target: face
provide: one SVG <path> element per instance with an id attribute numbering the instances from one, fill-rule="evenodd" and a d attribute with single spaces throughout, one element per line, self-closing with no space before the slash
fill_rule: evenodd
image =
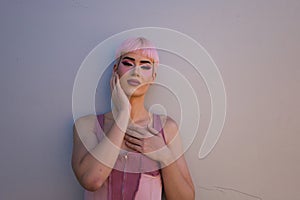
<path id="1" fill-rule="evenodd" d="M 147 91 L 150 85 L 154 81 L 156 74 L 154 71 L 154 65 L 152 59 L 148 58 L 137 51 L 133 52 L 130 52 L 122 56 L 119 63 L 119 66 L 115 65 L 114 70 L 119 74 L 121 86 L 127 96 L 139 96 L 144 95 Z"/>

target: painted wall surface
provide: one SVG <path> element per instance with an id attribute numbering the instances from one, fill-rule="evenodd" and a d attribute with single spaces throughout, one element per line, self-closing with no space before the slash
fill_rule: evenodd
<path id="1" fill-rule="evenodd" d="M 162 60 L 180 71 L 188 77 L 197 95 L 201 112 L 200 126 L 196 136 L 186 153 L 186 157 L 196 188 L 196 200 L 253 200 L 257 199 L 272 200 L 294 200 L 300 197 L 300 158 L 299 154 L 300 138 L 300 68 L 299 64 L 300 36 L 300 2 L 296 0 L 243 1 L 237 0 L 192 1 L 188 2 L 178 1 L 115 1 L 75 0 L 43 1 L 1 0 L 0 5 L 0 58 L 1 62 L 0 75 L 1 112 L 0 129 L 1 134 L 0 147 L 0 200 L 21 199 L 83 199 L 83 190 L 76 180 L 71 168 L 72 134 L 73 117 L 72 112 L 72 96 L 73 86 L 77 72 L 83 60 L 96 45 L 113 35 L 126 30 L 141 27 L 161 27 L 176 30 L 191 37 L 205 48 L 217 65 L 224 82 L 227 98 L 227 107 L 226 118 L 222 133 L 217 143 L 209 155 L 202 159 L 198 157 L 200 147 L 203 142 L 211 118 L 210 96 L 203 80 L 194 74 L 189 68 L 185 69 L 185 63 L 161 51 Z M 97 113 L 109 109 L 106 99 L 100 93 L 110 94 L 108 88 L 100 84 L 99 91 L 95 94 Z M 103 78 L 104 83 L 109 77 L 109 71 Z M 161 79 L 166 75 L 161 69 Z M 164 92 L 157 90 L 157 96 Z M 82 115 L 91 111 L 83 110 Z M 175 106 L 175 100 L 170 104 Z M 186 134 L 181 132 L 182 138 Z M 174 111 L 173 115 L 179 114 Z"/>

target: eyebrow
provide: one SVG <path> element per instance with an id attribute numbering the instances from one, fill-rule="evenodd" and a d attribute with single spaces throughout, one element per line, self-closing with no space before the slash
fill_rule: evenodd
<path id="1" fill-rule="evenodd" d="M 126 56 L 122 59 L 128 59 L 132 61 L 135 61 L 135 59 L 131 57 Z M 140 63 L 147 63 L 152 64 L 150 61 L 146 60 L 141 60 Z"/>

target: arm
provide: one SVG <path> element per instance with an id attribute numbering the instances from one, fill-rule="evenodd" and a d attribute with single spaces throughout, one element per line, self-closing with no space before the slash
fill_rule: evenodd
<path id="1" fill-rule="evenodd" d="M 194 187 L 187 165 L 183 153 L 181 141 L 178 131 L 177 123 L 172 119 L 168 117 L 165 124 L 164 131 L 166 139 L 167 144 L 170 150 L 170 153 L 165 155 L 167 155 L 165 160 L 162 164 L 165 166 L 162 170 L 162 175 L 165 193 L 167 199 L 184 199 L 186 200 L 191 199 L 195 199 L 195 194 Z M 174 158 L 179 158 L 174 162 L 172 162 L 176 159 Z"/>
<path id="2" fill-rule="evenodd" d="M 122 130 L 126 130 L 126 128 L 119 128 L 120 123 L 114 123 L 109 131 L 106 135 L 99 143 L 96 136 L 95 123 L 99 126 L 97 119 L 95 115 L 89 115 L 78 119 L 75 122 L 73 129 L 74 133 L 73 142 L 72 165 L 73 170 L 80 184 L 86 189 L 90 191 L 95 191 L 99 189 L 105 181 L 111 172 L 112 168 L 117 159 L 122 142 L 125 134 Z M 121 114 L 115 119 L 125 124 L 122 126 L 127 127 L 128 117 L 129 116 Z"/>
<path id="3" fill-rule="evenodd" d="M 80 184 L 86 189 L 90 191 L 95 191 L 99 189 L 108 177 L 117 158 L 123 141 L 125 132 L 128 125 L 130 111 L 131 107 L 127 97 L 122 89 L 120 85 L 118 74 L 113 73 L 110 83 L 112 92 L 112 98 L 115 108 L 116 117 L 113 124 L 108 133 L 104 134 L 105 137 L 98 143 L 95 126 L 99 125 L 96 116 L 90 115 L 77 119 L 73 127 L 74 137 L 72 159 L 72 168 Z M 100 126 L 98 130 L 101 130 Z"/>

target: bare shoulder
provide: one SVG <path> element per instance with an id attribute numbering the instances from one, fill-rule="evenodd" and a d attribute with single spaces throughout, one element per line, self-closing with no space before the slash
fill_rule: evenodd
<path id="1" fill-rule="evenodd" d="M 83 116 L 75 120 L 73 127 L 73 145 L 72 162 L 72 166 L 74 167 L 78 167 L 82 159 L 87 152 L 96 146 L 98 142 L 97 139 L 95 132 L 95 120 L 97 120 L 97 116 L 95 115 L 90 115 Z"/>
<path id="2" fill-rule="evenodd" d="M 94 120 L 98 117 L 97 116 L 93 114 L 88 114 L 90 115 L 87 115 L 80 117 L 76 120 L 75 119 L 75 123 L 78 122 L 76 123 L 81 123 L 86 122 L 84 123 L 89 122 Z"/>
<path id="3" fill-rule="evenodd" d="M 74 130 L 76 128 L 77 131 L 84 130 L 86 130 L 83 132 L 86 132 L 88 130 L 95 132 L 94 131 L 97 118 L 97 116 L 93 114 L 88 114 L 90 115 L 83 116 L 75 120 L 74 127 L 73 125 Z"/>
<path id="4" fill-rule="evenodd" d="M 174 138 L 174 137 L 178 135 L 178 126 L 176 121 L 172 118 L 170 116 L 160 115 L 161 120 L 165 136 L 167 144 L 169 144 Z"/>
<path id="5" fill-rule="evenodd" d="M 76 155 L 81 155 L 81 153 L 91 149 L 95 147 L 98 142 L 97 135 L 97 126 L 99 125 L 96 120 L 97 120 L 97 116 L 95 115 L 90 114 L 90 115 L 83 116 L 77 119 L 74 124 L 73 127 L 73 135 L 74 145 L 73 145 L 76 152 L 77 152 Z"/>

